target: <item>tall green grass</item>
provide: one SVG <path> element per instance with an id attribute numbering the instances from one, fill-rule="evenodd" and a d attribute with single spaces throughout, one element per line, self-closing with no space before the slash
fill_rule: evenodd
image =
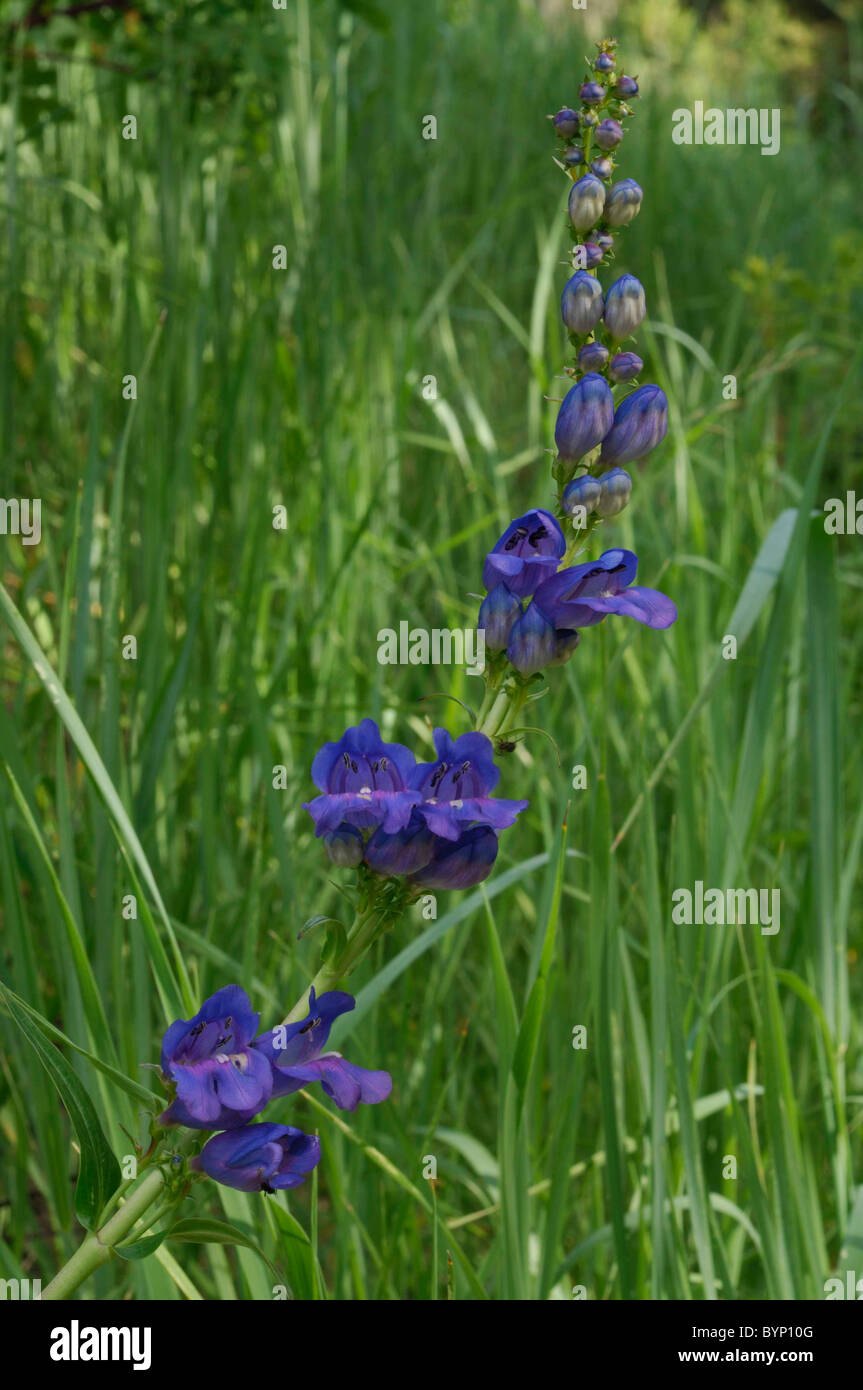
<path id="1" fill-rule="evenodd" d="M 81 1289 L 83 1297 L 270 1298 L 276 1281 L 300 1298 L 571 1298 L 813 1298 L 861 1237 L 860 810 L 860 538 L 824 536 L 822 501 L 853 486 L 862 414 L 856 349 L 863 298 L 852 197 L 860 178 L 860 25 L 807 30 L 773 7 L 726 6 L 713 29 L 670 3 L 631 6 L 444 3 L 348 9 L 301 1 L 272 16 L 215 6 L 212 19 L 135 35 L 110 26 L 97 65 L 84 27 L 68 60 L 37 63 L 13 44 L 2 72 L 2 495 L 42 498 L 43 542 L 32 549 L 3 536 L 0 871 L 4 979 L 86 1090 L 117 1158 L 140 1133 L 139 1096 L 115 1086 L 111 1068 L 148 1089 L 164 1023 L 227 981 L 242 982 L 267 1020 L 280 1017 L 316 969 L 318 941 L 299 927 L 342 902 L 301 805 L 314 749 L 366 714 L 402 741 L 430 747 L 430 720 L 460 730 L 462 714 L 441 692 L 476 704 L 479 683 L 461 672 L 378 665 L 379 628 L 472 624 L 483 554 L 512 515 L 551 499 L 548 459 L 563 350 L 556 303 L 568 244 L 546 113 L 573 97 L 591 41 L 612 30 L 644 91 L 621 164 L 646 190 L 617 269 L 635 271 L 648 288 L 647 375 L 667 389 L 673 421 L 667 442 L 637 474 L 631 507 L 601 537 L 638 550 L 641 581 L 674 595 L 681 618 L 663 635 L 620 622 L 589 632 L 536 711 L 555 744 L 534 734 L 506 761 L 501 792 L 531 799 L 487 884 L 390 934 L 350 981 L 359 1003 L 336 1037 L 355 1060 L 393 1072 L 393 1099 L 350 1117 L 300 1097 L 267 1112 L 322 1133 L 320 1176 L 287 1200 L 197 1189 L 183 1215 L 234 1221 L 250 1245 L 230 1248 L 188 1235 L 143 1260 L 115 1260 Z M 0 1018 L 0 1275 L 50 1278 L 84 1235 L 72 1210 L 78 1144 L 15 1005 Z M 692 102 L 782 106 L 782 152 L 673 146 L 670 112 Z M 781 888 L 782 930 L 673 926 L 670 893 L 694 883 Z M 288 271 L 271 268 L 274 245 L 288 247 Z M 137 115 L 138 140 L 121 139 L 125 114 Z M 274 505 L 288 507 L 288 531 L 272 528 Z M 137 662 L 120 656 L 126 634 L 137 636 Z M 571 788 L 574 765 L 587 767 L 587 791 Z M 137 402 L 121 397 L 126 375 L 137 375 Z M 272 790 L 277 764 L 288 768 L 288 791 Z M 722 659 L 725 635 L 738 637 L 737 660 Z M 437 117 L 437 140 L 422 140 L 424 116 Z"/>

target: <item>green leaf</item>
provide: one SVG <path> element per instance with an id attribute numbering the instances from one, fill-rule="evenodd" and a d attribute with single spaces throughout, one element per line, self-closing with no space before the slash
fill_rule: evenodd
<path id="1" fill-rule="evenodd" d="M 75 1208 L 78 1218 L 87 1229 L 95 1229 L 104 1206 L 121 1181 L 120 1167 L 103 1134 L 96 1111 L 88 1094 L 62 1054 L 48 1044 L 26 1010 L 20 1007 L 14 995 L 0 983 L 0 992 L 17 1026 L 30 1044 L 50 1077 L 70 1117 L 80 1147 L 80 1162 L 75 1197 Z"/>
<path id="2" fill-rule="evenodd" d="M 277 1274 L 275 1267 L 258 1244 L 244 1231 L 232 1224 L 208 1217 L 192 1216 L 181 1220 L 166 1234 L 166 1238 L 171 1241 L 239 1246 L 253 1251 Z"/>

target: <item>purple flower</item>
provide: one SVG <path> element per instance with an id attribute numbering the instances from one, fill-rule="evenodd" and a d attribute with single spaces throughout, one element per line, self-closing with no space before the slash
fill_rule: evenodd
<path id="1" fill-rule="evenodd" d="M 628 178 L 617 183 L 608 191 L 605 201 L 605 218 L 609 225 L 617 227 L 630 224 L 639 212 L 643 196 L 642 189 L 635 180 Z"/>
<path id="2" fill-rule="evenodd" d="M 494 652 L 505 650 L 513 624 L 522 611 L 521 602 L 505 583 L 498 583 L 487 595 L 480 606 L 477 627 L 485 632 L 485 643 L 488 650 Z"/>
<path id="3" fill-rule="evenodd" d="M 408 789 L 408 779 L 415 765 L 414 755 L 401 744 L 384 744 L 377 723 L 367 717 L 356 727 L 349 728 L 338 742 L 326 743 L 314 757 L 311 772 L 312 778 L 322 794 L 303 806 L 314 819 L 317 837 L 337 830 L 344 822 L 359 829 L 369 829 L 382 823 L 391 834 L 407 825 L 416 797 Z"/>
<path id="4" fill-rule="evenodd" d="M 603 86 L 596 82 L 590 81 L 581 85 L 579 92 L 579 97 L 582 102 L 589 105 L 601 103 L 605 95 L 605 90 Z"/>
<path id="5" fill-rule="evenodd" d="M 571 334 L 582 336 L 587 335 L 596 325 L 603 313 L 603 294 L 599 281 L 586 270 L 578 270 L 567 282 L 561 295 L 561 315 L 565 326 Z"/>
<path id="6" fill-rule="evenodd" d="M 578 146 L 569 146 L 563 153 L 563 162 L 570 167 L 579 165 L 584 162 L 584 152 L 582 148 Z"/>
<path id="7" fill-rule="evenodd" d="M 334 1019 L 355 1007 L 355 998 L 341 991 L 328 991 L 317 999 L 311 987 L 308 1014 L 305 1019 L 275 1028 L 255 1039 L 254 1049 L 272 1071 L 272 1098 L 289 1095 L 309 1083 L 320 1082 L 324 1091 L 342 1109 L 354 1110 L 359 1102 L 378 1103 L 389 1097 L 392 1084 L 391 1076 L 386 1071 L 372 1071 L 347 1062 L 338 1053 L 323 1053 Z"/>
<path id="8" fill-rule="evenodd" d="M 596 509 L 599 515 L 606 518 L 616 515 L 624 509 L 628 503 L 632 492 L 632 478 L 623 468 L 615 467 L 600 476 L 598 480 L 600 487 L 600 496 Z"/>
<path id="9" fill-rule="evenodd" d="M 555 133 L 564 138 L 570 138 L 575 135 L 579 127 L 579 114 L 572 109 L 563 107 L 552 117 Z"/>
<path id="10" fill-rule="evenodd" d="M 494 798 L 490 794 L 500 779 L 500 771 L 494 762 L 492 743 L 485 735 L 477 732 L 464 733 L 454 740 L 444 728 L 435 728 L 434 736 L 437 761 L 417 765 L 412 781 L 413 786 L 424 798 L 417 809 L 434 835 L 456 842 L 469 824 L 480 823 L 498 830 L 510 827 L 520 812 L 528 806 L 528 801 Z"/>
<path id="11" fill-rule="evenodd" d="M 436 841 L 423 816 L 415 809 L 406 828 L 389 835 L 380 826 L 372 835 L 365 849 L 365 861 L 374 872 L 385 876 L 404 875 L 410 874 L 424 867 L 432 858 Z"/>
<path id="12" fill-rule="evenodd" d="M 598 373 L 588 373 L 568 391 L 558 413 L 555 430 L 555 441 L 559 457 L 568 461 L 577 461 L 602 441 L 612 426 L 614 417 L 614 403 L 609 384 Z"/>
<path id="13" fill-rule="evenodd" d="M 510 592 L 518 597 L 528 597 L 541 581 L 555 571 L 566 550 L 566 542 L 559 525 L 551 513 L 540 509 L 535 509 L 511 522 L 486 559 L 483 572 L 483 585 L 490 593 L 499 583 L 505 583 Z M 390 830 L 400 827 L 386 826 Z"/>
<path id="14" fill-rule="evenodd" d="M 639 90 L 637 81 L 632 77 L 625 75 L 621 75 L 618 79 L 615 87 L 615 91 L 618 96 L 628 98 L 638 96 Z"/>
<path id="15" fill-rule="evenodd" d="M 578 365 L 586 372 L 598 372 L 605 366 L 609 358 L 609 351 L 605 344 L 595 341 L 586 344 L 580 348 L 577 354 Z"/>
<path id="16" fill-rule="evenodd" d="M 604 181 L 611 178 L 614 167 L 612 160 L 604 156 L 593 160 L 590 166 L 591 172 Z"/>
<path id="17" fill-rule="evenodd" d="M 644 289 L 640 281 L 632 274 L 624 274 L 611 285 L 605 298 L 604 321 L 609 335 L 616 340 L 624 339 L 634 333 L 645 317 L 646 311 L 646 302 Z"/>
<path id="18" fill-rule="evenodd" d="M 607 233 L 599 233 L 596 237 L 596 243 L 604 253 L 612 250 L 614 246 L 614 237 Z"/>
<path id="19" fill-rule="evenodd" d="M 434 857 L 426 867 L 414 875 L 411 881 L 418 887 L 434 890 L 456 889 L 463 890 L 477 885 L 489 876 L 498 852 L 498 839 L 494 831 L 485 825 L 477 825 L 466 829 L 456 841 L 438 840 Z"/>
<path id="20" fill-rule="evenodd" d="M 633 585 L 638 563 L 635 553 L 622 549 L 613 549 L 603 553 L 598 559 L 560 571 L 538 590 L 530 607 L 539 609 L 555 629 L 576 630 L 595 625 L 611 613 L 629 616 L 652 628 L 665 629 L 677 619 L 677 609 L 673 602 L 660 592 Z"/>
<path id="21" fill-rule="evenodd" d="M 593 65 L 596 70 L 602 72 L 608 72 L 613 70 L 615 66 L 615 60 L 612 54 L 604 51 L 599 53 Z"/>
<path id="22" fill-rule="evenodd" d="M 259 1123 L 219 1134 L 208 1140 L 200 1154 L 191 1160 L 190 1167 L 206 1174 L 221 1184 L 247 1192 L 263 1191 L 268 1193 L 301 1185 L 307 1174 L 319 1163 L 321 1155 L 320 1140 L 294 1127 L 271 1123 Z"/>
<path id="23" fill-rule="evenodd" d="M 646 385 L 629 394 L 618 406 L 615 412 L 613 426 L 603 440 L 600 462 L 610 464 L 623 464 L 642 458 L 664 439 L 667 432 L 667 399 L 661 388 L 656 385 Z"/>
<path id="24" fill-rule="evenodd" d="M 621 352 L 615 354 L 609 365 L 609 375 L 614 382 L 626 382 L 635 378 L 643 370 L 643 360 L 635 352 Z"/>
<path id="25" fill-rule="evenodd" d="M 602 121 L 597 127 L 594 133 L 594 139 L 601 150 L 608 151 L 613 149 L 622 141 L 624 133 L 621 124 L 613 118 L 609 118 Z"/>
<path id="26" fill-rule="evenodd" d="M 160 1118 L 163 1124 L 180 1124 L 199 1129 L 226 1129 L 239 1126 L 260 1112 L 268 1102 L 272 1087 L 271 1075 L 251 1045 L 259 1024 L 259 1014 L 253 1012 L 247 996 L 238 985 L 228 985 L 207 999 L 198 1013 L 191 1020 L 177 1020 L 167 1029 L 162 1042 L 161 1065 L 165 1081 L 176 1086 L 176 1097 Z"/>
<path id="27" fill-rule="evenodd" d="M 583 507 L 588 515 L 597 509 L 601 494 L 601 488 L 599 480 L 586 473 L 570 482 L 564 489 L 561 500 L 562 508 L 571 517 L 576 507 Z"/>
<path id="28" fill-rule="evenodd" d="M 575 230 L 588 230 L 597 223 L 602 215 L 606 197 L 606 191 L 602 182 L 593 174 L 586 174 L 576 181 L 570 189 L 568 204 L 570 220 Z"/>

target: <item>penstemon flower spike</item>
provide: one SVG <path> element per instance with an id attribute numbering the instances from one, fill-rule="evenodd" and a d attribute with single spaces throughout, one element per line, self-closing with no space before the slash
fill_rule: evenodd
<path id="1" fill-rule="evenodd" d="M 420 763 L 406 745 L 384 741 L 377 723 L 367 717 L 318 750 L 310 772 L 319 794 L 304 804 L 330 864 L 353 874 L 354 923 L 327 933 L 320 970 L 283 1021 L 261 1035 L 260 1017 L 239 985 L 227 985 L 208 998 L 193 1019 L 174 1021 L 162 1041 L 161 1074 L 169 1105 L 151 1122 L 151 1141 L 137 1186 L 123 1185 L 108 1205 L 100 1231 L 92 1233 L 44 1292 L 43 1299 L 65 1298 L 119 1246 L 172 1214 L 194 1182 L 208 1179 L 242 1191 L 271 1193 L 300 1185 L 321 1159 L 320 1141 L 295 1127 L 258 1118 L 268 1105 L 314 1082 L 342 1110 L 387 1100 L 393 1083 L 388 1073 L 360 1067 L 325 1049 L 333 1020 L 356 1005 L 352 996 L 335 987 L 423 893 L 474 888 L 493 871 L 501 832 L 510 829 L 529 802 L 492 795 L 501 777 L 494 755 L 510 753 L 524 731 L 517 719 L 526 704 L 541 697 L 543 672 L 572 658 L 584 630 L 620 614 L 657 630 L 673 624 L 678 612 L 669 597 L 634 583 L 639 559 L 632 551 L 611 547 L 594 560 L 571 563 L 597 524 L 620 513 L 629 502 L 634 482 L 622 465 L 642 458 L 663 440 L 667 427 L 667 400 L 657 384 L 628 389 L 644 367 L 638 354 L 622 347 L 647 313 L 644 289 L 635 276 L 624 273 L 604 292 L 597 273 L 615 259 L 619 236 L 641 210 L 642 190 L 632 177 L 612 182 L 639 84 L 618 70 L 616 39 L 604 39 L 578 93 L 579 107 L 563 107 L 550 119 L 562 149 L 556 162 L 571 182 L 567 216 L 578 237 L 561 300 L 561 316 L 574 352 L 565 372 L 574 380 L 557 413 L 553 470 L 558 499 L 557 515 L 538 507 L 513 520 L 486 556 L 481 577 L 486 591 L 477 619 L 487 641 L 486 692 L 472 730 L 453 737 L 444 727 L 433 730 L 434 759 Z"/>

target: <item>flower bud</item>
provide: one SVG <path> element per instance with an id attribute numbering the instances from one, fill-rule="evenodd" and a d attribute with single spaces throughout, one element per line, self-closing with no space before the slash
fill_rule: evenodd
<path id="1" fill-rule="evenodd" d="M 614 421 L 614 406 L 610 387 L 603 377 L 595 373 L 588 373 L 569 390 L 559 410 L 555 430 L 555 440 L 559 457 L 566 461 L 576 462 L 603 441 Z"/>
<path id="2" fill-rule="evenodd" d="M 594 240 L 604 253 L 613 249 L 614 245 L 614 237 L 607 233 L 599 233 Z"/>
<path id="3" fill-rule="evenodd" d="M 598 222 L 603 213 L 606 195 L 606 191 L 601 181 L 593 174 L 585 174 L 573 184 L 569 195 L 568 206 L 571 223 L 578 230 L 588 230 Z"/>
<path id="4" fill-rule="evenodd" d="M 588 515 L 597 510 L 601 495 L 600 480 L 586 474 L 572 480 L 564 489 L 561 501 L 563 509 L 568 516 L 572 516 L 577 507 L 583 507 Z"/>
<path id="5" fill-rule="evenodd" d="M 589 110 L 580 114 L 580 121 L 582 126 L 591 128 L 596 126 L 599 121 L 599 116 L 594 112 Z"/>
<path id="6" fill-rule="evenodd" d="M 594 138 L 600 149 L 608 151 L 614 149 L 622 141 L 624 133 L 621 125 L 616 119 L 607 118 L 598 125 L 594 134 Z"/>
<path id="7" fill-rule="evenodd" d="M 513 624 L 521 614 L 522 608 L 520 601 L 507 587 L 502 581 L 494 587 L 484 599 L 481 605 L 478 618 L 478 628 L 485 631 L 485 647 L 492 652 L 505 650 Z"/>
<path id="8" fill-rule="evenodd" d="M 563 153 L 563 161 L 568 167 L 577 166 L 584 163 L 584 152 L 582 148 L 578 146 L 569 146 Z"/>
<path id="9" fill-rule="evenodd" d="M 639 212 L 643 196 L 642 189 L 634 179 L 625 179 L 614 185 L 608 192 L 605 204 L 605 217 L 610 226 L 622 226 L 630 224 Z"/>
<path id="10" fill-rule="evenodd" d="M 595 69 L 600 72 L 608 72 L 613 70 L 615 66 L 615 60 L 612 54 L 605 52 L 600 52 L 595 60 L 593 65 Z"/>
<path id="11" fill-rule="evenodd" d="M 613 339 L 622 340 L 634 332 L 645 318 L 646 306 L 644 289 L 639 280 L 633 275 L 625 274 L 612 284 L 607 293 L 605 300 L 604 322 L 607 330 Z"/>
<path id="12" fill-rule="evenodd" d="M 632 77 L 625 75 L 621 75 L 617 80 L 614 90 L 617 96 L 627 98 L 638 96 L 639 90 L 637 81 Z"/>
<path id="13" fill-rule="evenodd" d="M 603 250 L 593 241 L 583 243 L 575 247 L 573 253 L 573 262 L 581 269 L 592 269 L 601 263 L 603 256 Z"/>
<path id="14" fill-rule="evenodd" d="M 396 833 L 386 833 L 381 825 L 374 831 L 367 844 L 365 854 L 366 861 L 372 871 L 382 876 L 393 876 L 411 874 L 425 867 L 433 857 L 437 838 L 429 829 L 423 817 L 414 810 L 406 827 Z"/>
<path id="15" fill-rule="evenodd" d="M 577 353 L 577 360 L 578 364 L 584 372 L 599 372 L 604 368 L 609 358 L 609 350 L 605 345 L 599 342 L 591 342 L 582 346 Z"/>
<path id="16" fill-rule="evenodd" d="M 616 467 L 605 473 L 597 480 L 600 487 L 600 495 L 596 510 L 601 517 L 610 517 L 616 515 L 624 509 L 629 501 L 632 489 L 632 478 L 622 468 Z"/>
<path id="17" fill-rule="evenodd" d="M 606 157 L 600 157 L 591 162 L 590 166 L 591 172 L 601 179 L 606 180 L 610 179 L 613 173 L 614 166 L 612 160 Z"/>
<path id="18" fill-rule="evenodd" d="M 667 431 L 667 400 L 663 391 L 656 385 L 646 385 L 631 393 L 618 405 L 614 418 L 613 426 L 604 438 L 600 458 L 601 463 L 624 464 L 642 458 L 661 442 Z"/>
<path id="19" fill-rule="evenodd" d="M 563 138 L 568 139 L 575 135 L 579 127 L 580 120 L 579 113 L 570 108 L 563 107 L 553 117 L 553 125 L 556 133 Z"/>
<path id="20" fill-rule="evenodd" d="M 643 361 L 635 352 L 622 352 L 614 355 L 609 366 L 609 374 L 612 380 L 619 383 L 633 380 L 643 370 Z"/>
<path id="21" fill-rule="evenodd" d="M 561 314 L 564 324 L 570 333 L 583 336 L 591 332 L 602 316 L 603 310 L 603 294 L 599 281 L 585 270 L 578 270 L 566 283 L 561 298 Z"/>
<path id="22" fill-rule="evenodd" d="M 589 81 L 581 85 L 579 92 L 579 98 L 582 103 L 589 105 L 598 104 L 604 99 L 605 93 L 604 87 L 599 83 L 593 81 Z"/>
<path id="23" fill-rule="evenodd" d="M 346 822 L 342 822 L 334 831 L 324 834 L 323 839 L 324 847 L 328 857 L 333 863 L 341 867 L 355 867 L 361 862 L 364 852 L 364 844 L 362 836 L 358 829 Z"/>

